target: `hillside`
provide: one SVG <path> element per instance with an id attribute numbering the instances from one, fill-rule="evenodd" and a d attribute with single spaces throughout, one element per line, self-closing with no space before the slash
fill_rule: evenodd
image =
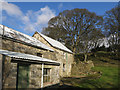
<path id="1" fill-rule="evenodd" d="M 94 64 L 94 68 L 93 66 L 92 71 L 99 72 L 95 74 L 88 74 L 87 76 L 83 77 L 78 77 L 78 74 L 77 76 L 78 78 L 73 77 L 69 78 L 63 78 L 63 80 L 64 84 L 75 87 L 80 88 L 119 88 L 120 83 L 118 82 L 119 80 L 119 70 L 120 70 L 119 66 L 120 62 L 119 59 L 120 61 L 120 56 L 118 52 L 117 54 L 115 53 L 109 52 L 99 51 L 95 53 L 90 53 L 88 59 L 88 60 L 92 60 Z M 79 60 L 82 60 L 82 58 L 83 55 L 78 55 L 78 57 L 81 57 Z M 78 72 L 80 71 L 75 71 Z M 72 74 L 74 74 L 73 72 Z M 79 76 L 81 76 L 80 74 Z"/>

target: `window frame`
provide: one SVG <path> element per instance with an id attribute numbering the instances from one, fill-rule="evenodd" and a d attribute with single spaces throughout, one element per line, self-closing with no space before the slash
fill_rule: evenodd
<path id="1" fill-rule="evenodd" d="M 50 78 L 50 74 L 51 68 L 44 68 L 43 73 L 43 83 L 47 83 L 51 81 Z M 46 80 L 46 78 L 47 78 L 47 79 Z"/>

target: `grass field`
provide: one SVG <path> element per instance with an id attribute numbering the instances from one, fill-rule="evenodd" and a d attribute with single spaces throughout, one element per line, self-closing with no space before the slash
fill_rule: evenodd
<path id="1" fill-rule="evenodd" d="M 96 88 L 119 88 L 120 86 L 119 77 L 120 79 L 119 73 L 120 75 L 119 70 L 120 72 L 119 64 L 117 63 L 120 63 L 120 61 L 111 59 L 111 56 L 101 56 L 104 55 L 103 51 L 102 53 L 103 54 L 95 57 L 91 57 L 90 59 L 91 61 L 91 58 L 94 63 L 95 67 L 91 69 L 94 71 L 98 71 L 102 72 L 101 78 L 100 76 L 98 79 L 99 74 L 88 75 L 87 77 L 83 78 L 69 78 L 62 80 L 64 81 L 69 85 L 71 85 L 75 87 L 86 88 L 91 88 L 89 89 Z"/>
<path id="2" fill-rule="evenodd" d="M 102 72 L 102 76 L 99 78 L 94 79 L 95 76 L 94 75 L 90 77 L 92 78 L 86 79 L 84 81 L 80 83 L 76 83 L 73 85 L 83 88 L 118 88 L 119 84 L 118 86 L 118 78 L 119 80 L 118 75 L 118 67 L 114 67 L 102 66 L 104 67 L 100 66 L 95 66 L 97 67 L 92 68 L 97 71 L 101 71 Z"/>
<path id="3" fill-rule="evenodd" d="M 119 72 L 118 67 L 114 67 L 102 66 L 96 66 L 92 69 L 94 70 L 103 72 L 102 73 L 102 74 L 100 78 L 97 78 L 98 74 L 92 75 L 88 75 L 87 77 L 83 78 L 68 78 L 63 80 L 69 85 L 71 85 L 75 87 L 86 88 L 119 88 L 119 84 L 118 86 L 119 82 L 118 78 L 119 80 L 118 72 L 118 70 Z"/>

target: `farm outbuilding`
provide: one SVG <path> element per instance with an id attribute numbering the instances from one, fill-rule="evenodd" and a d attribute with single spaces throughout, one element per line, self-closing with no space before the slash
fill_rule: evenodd
<path id="1" fill-rule="evenodd" d="M 33 36 L 34 37 L 43 43 L 48 46 L 52 49 L 53 49 L 56 55 L 57 61 L 61 62 L 60 69 L 61 67 L 60 72 L 60 76 L 63 77 L 70 76 L 71 74 L 71 72 L 72 64 L 74 60 L 74 56 L 72 51 L 70 50 L 64 45 L 58 41 L 51 38 L 41 33 L 37 32 L 35 32 Z"/>
<path id="2" fill-rule="evenodd" d="M 4 62 L 7 56 L 11 58 L 11 62 L 13 63 L 17 63 L 17 68 L 16 66 L 17 72 L 17 76 L 16 80 L 17 84 L 16 82 L 17 86 L 15 87 L 22 88 L 28 88 L 30 79 L 32 77 L 29 77 L 29 72 L 33 73 L 32 72 L 32 70 L 33 68 L 30 69 L 30 65 L 35 64 L 39 67 L 36 67 L 40 69 L 39 72 L 40 77 L 41 75 L 41 80 L 39 76 L 39 85 L 42 89 L 43 86 L 44 78 L 45 75 L 43 75 L 43 72 L 45 72 L 46 68 L 44 68 L 44 65 L 51 65 L 58 66 L 61 64 L 58 62 L 47 59 L 32 55 L 28 54 L 21 53 L 8 51 L 6 50 L 0 50 L 0 54 L 4 55 L 3 56 L 3 60 Z M 10 72 L 8 73 L 4 73 L 3 76 L 3 77 L 7 75 L 4 74 L 8 74 L 9 76 L 9 74 L 13 75 L 11 73 L 15 74 L 15 72 Z M 4 72 L 4 68 L 7 68 L 8 70 L 8 66 L 6 67 L 3 65 L 4 66 L 3 71 Z M 15 78 L 15 77 L 11 77 L 10 81 L 14 80 L 11 78 Z M 45 77 L 46 80 L 48 80 L 48 76 L 47 78 Z M 6 80 L 5 78 L 4 80 Z"/>
<path id="3" fill-rule="evenodd" d="M 1 76 L 0 82 L 2 86 L 2 88 L 42 88 L 50 85 L 57 84 L 60 82 L 60 77 L 69 76 L 70 76 L 71 72 L 71 66 L 73 62 L 74 59 L 72 51 L 69 50 L 69 49 L 59 42 L 59 46 L 60 45 L 64 47 L 56 48 L 49 45 L 51 44 L 46 43 L 46 40 L 42 42 L 42 41 L 35 37 L 32 37 L 17 31 L 3 25 L 0 25 L 0 65 L 1 69 L 0 70 L 1 73 L 0 78 Z M 33 36 L 37 35 L 39 34 L 35 34 Z M 44 37 L 40 38 L 43 39 L 43 38 Z M 59 49 L 62 48 L 64 49 Z"/>

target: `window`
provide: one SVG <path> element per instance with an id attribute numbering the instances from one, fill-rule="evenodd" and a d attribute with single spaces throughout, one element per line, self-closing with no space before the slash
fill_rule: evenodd
<path id="1" fill-rule="evenodd" d="M 49 82 L 50 82 L 50 68 L 44 68 L 44 69 L 43 73 L 44 71 L 43 77 L 43 81 L 44 83 Z"/>
<path id="2" fill-rule="evenodd" d="M 63 72 L 65 72 L 65 64 L 63 64 Z"/>
<path id="3" fill-rule="evenodd" d="M 37 53 L 37 56 L 42 57 L 42 54 L 41 53 Z"/>

